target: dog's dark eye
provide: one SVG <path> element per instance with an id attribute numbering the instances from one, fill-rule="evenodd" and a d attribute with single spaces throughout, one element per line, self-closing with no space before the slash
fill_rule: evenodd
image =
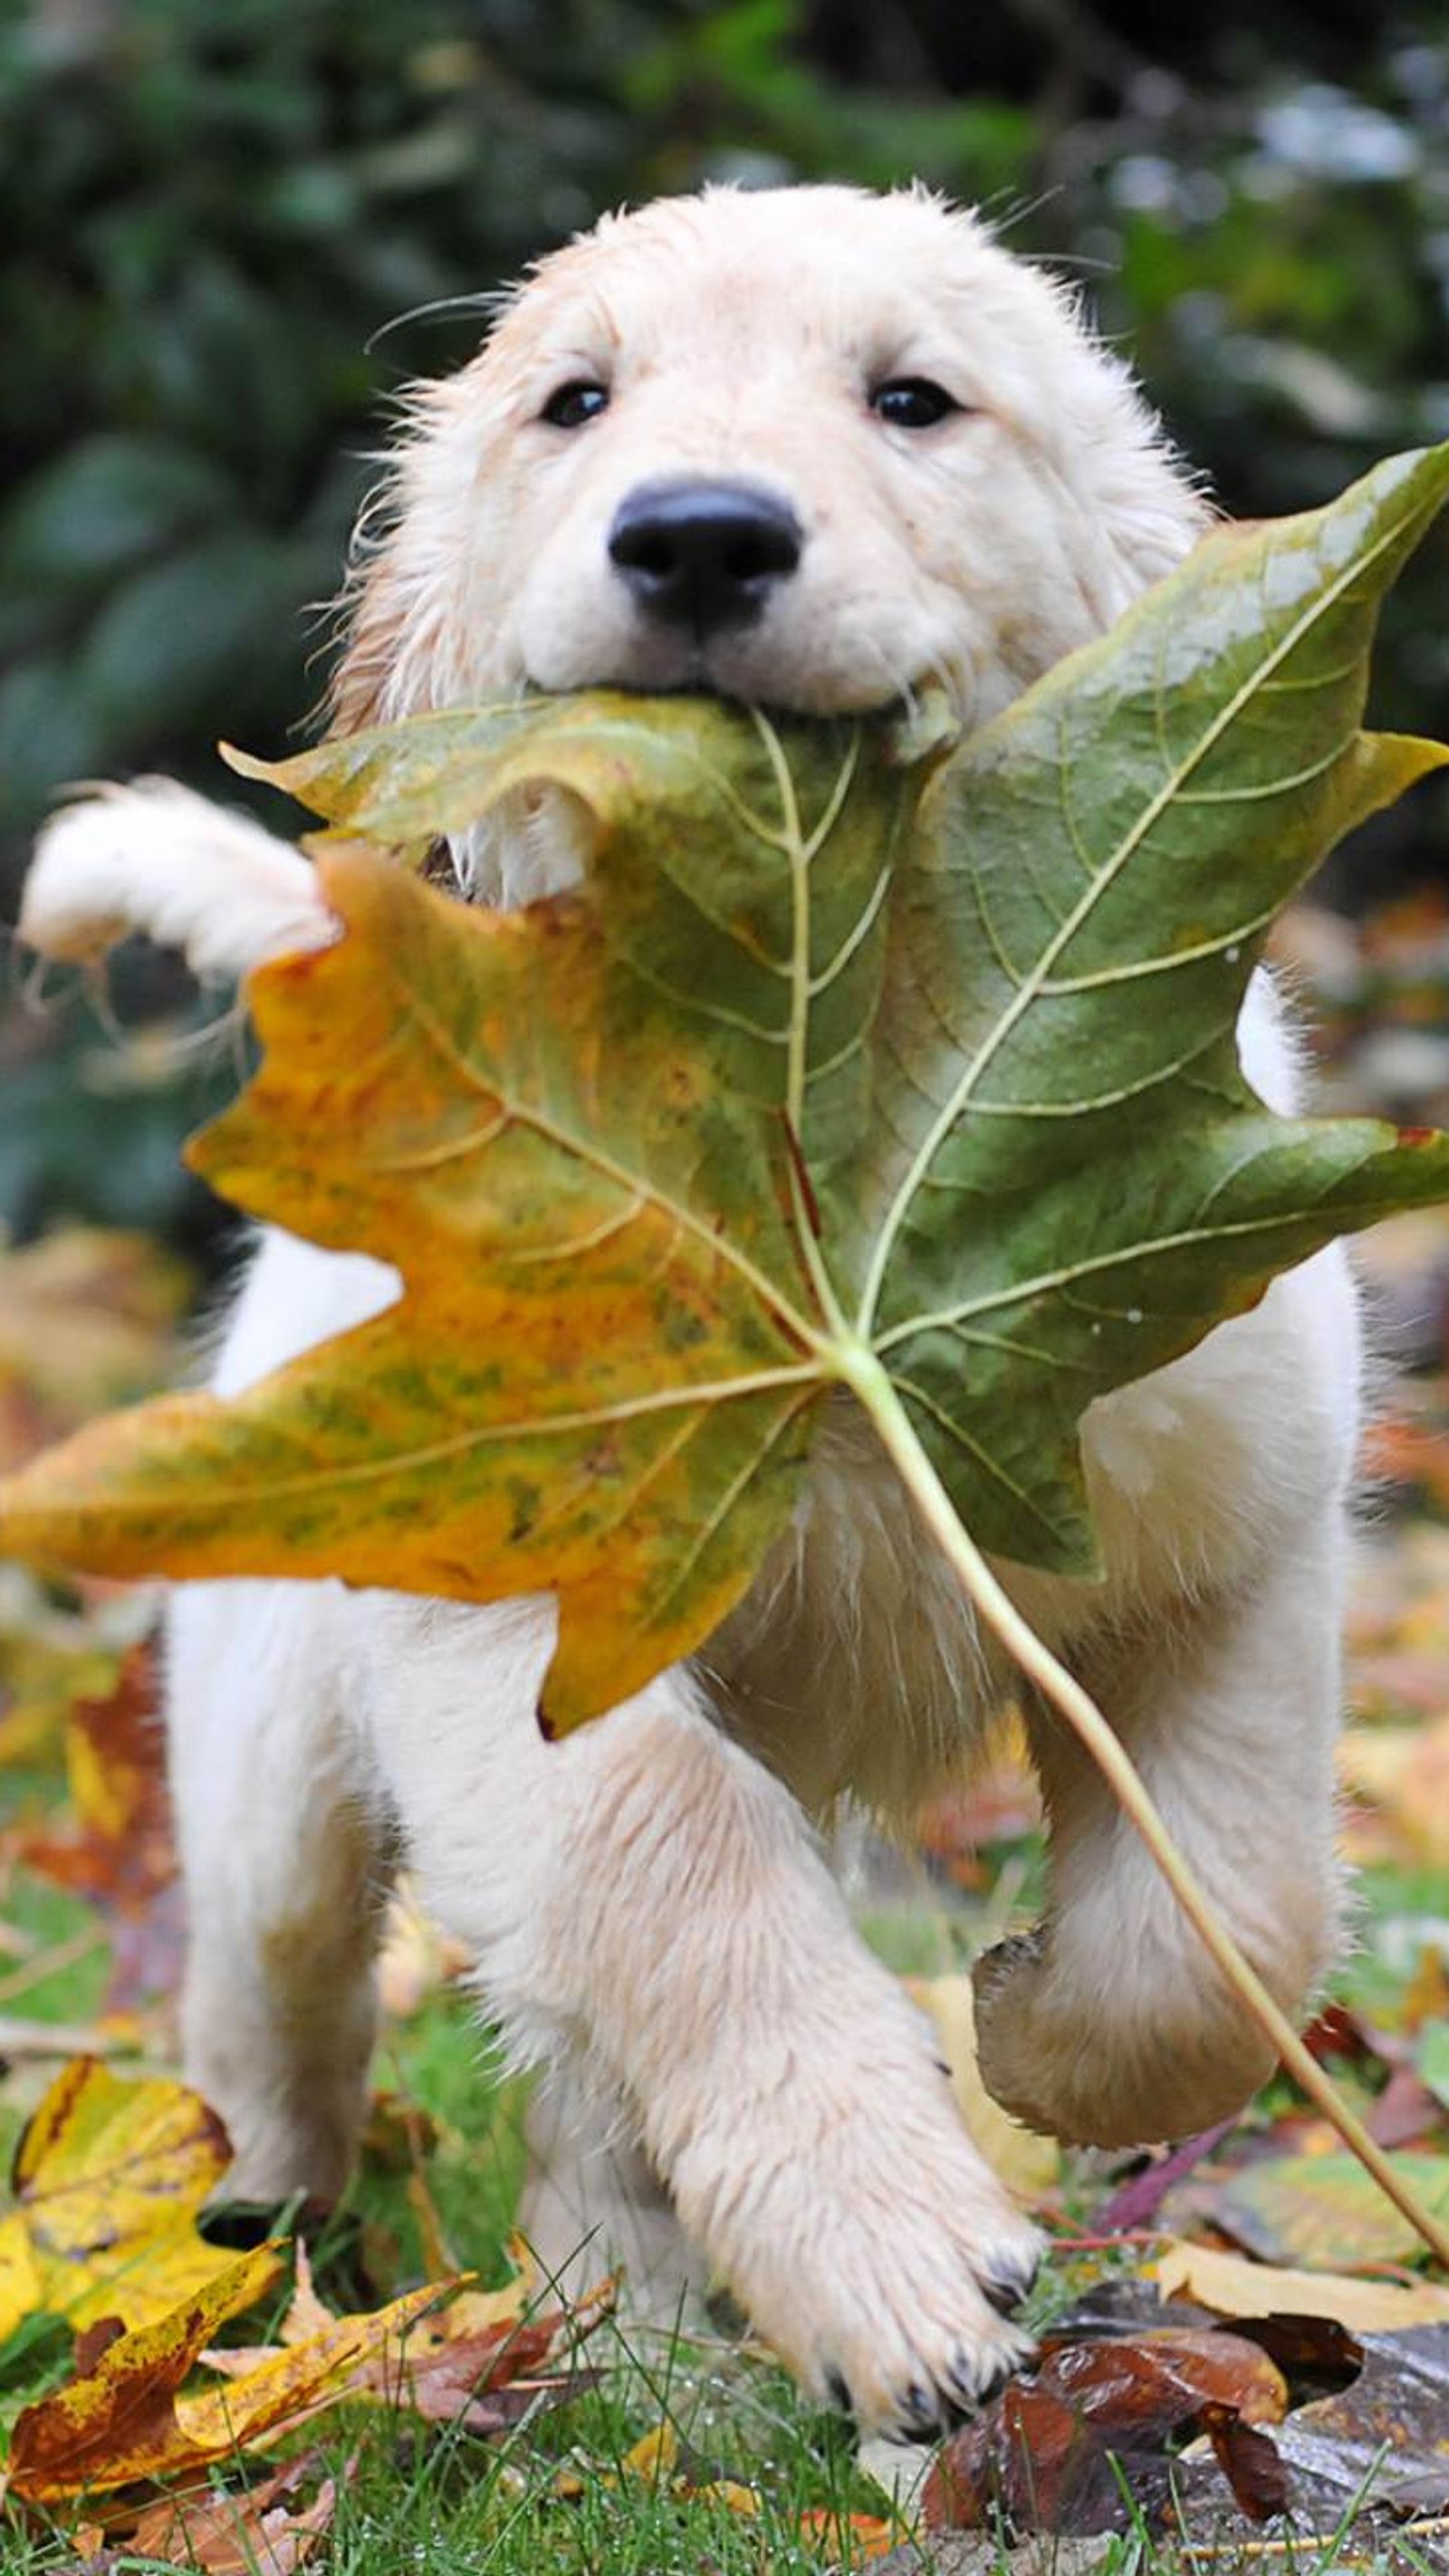
<path id="1" fill-rule="evenodd" d="M 568 430 L 583 426 L 606 410 L 609 398 L 607 389 L 597 381 L 577 379 L 568 381 L 554 390 L 543 406 L 541 418 L 551 425 Z"/>
<path id="2" fill-rule="evenodd" d="M 939 384 L 925 378 L 907 377 L 887 381 L 876 388 L 871 396 L 871 407 L 881 419 L 893 426 L 914 430 L 928 429 L 962 408 Z"/>

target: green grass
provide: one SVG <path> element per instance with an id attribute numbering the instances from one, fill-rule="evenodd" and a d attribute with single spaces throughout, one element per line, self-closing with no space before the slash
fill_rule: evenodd
<path id="1" fill-rule="evenodd" d="M 353 2457 L 325 2564 L 328 2576 L 690 2576 L 751 2576 L 854 2566 L 848 2529 L 835 2556 L 801 2540 L 801 2512 L 886 2514 L 889 2500 L 858 2468 L 848 2427 L 806 2405 L 781 2370 L 724 2337 L 705 2344 L 609 2324 L 580 2353 L 598 2386 L 498 2443 L 358 2410 L 325 2418 L 316 2437 L 336 2473 Z M 506 2276 L 508 2231 L 522 2175 L 524 2086 L 501 2076 L 462 1994 L 449 1994 L 388 2029 L 378 2061 L 377 2083 L 413 2116 L 413 2145 L 421 2138 L 427 2195 L 450 2256 L 489 2284 Z M 336 2306 L 363 2291 L 386 2297 L 428 2273 L 411 2153 L 397 2120 L 316 2250 L 321 2284 Z M 872 1917 L 873 1938 L 897 1967 L 935 1974 L 957 1964 L 986 1928 L 1001 1929 L 996 1901 L 946 1907 L 922 1879 Z M 1346 1986 L 1371 2010 L 1390 2001 L 1393 1975 L 1380 1934 L 1405 1915 L 1443 1914 L 1444 1890 L 1429 1877 L 1374 1871 Z M 35 2320 L 0 2351 L 0 2424 L 67 2372 L 70 2338 L 54 2321 Z M 714 2475 L 752 2490 L 753 2514 L 653 2484 L 622 2466 L 633 2443 L 663 2420 L 677 2431 L 695 2483 Z M 91 1920 L 85 1908 L 18 1871 L 0 1898 L 0 1913 L 48 1955 L 79 1939 Z M 89 1951 L 28 1987 L 0 2009 L 74 2023 L 94 2014 L 105 1978 L 105 1952 Z M 1428 2570 L 1434 2562 L 1411 2539 L 1375 2556 L 1344 2541 L 1243 2559 L 1243 2571 Z M 71 2515 L 53 2527 L 0 2525 L 2 2576 L 57 2576 L 76 2567 Z M 1100 2543 L 1103 2576 L 1156 2576 L 1236 2559 L 1190 2560 L 1140 2530 Z M 1054 2263 L 1036 2301 L 1035 2323 L 1059 2311 L 1090 2277 L 1131 2264 L 1129 2256 Z M 52 2068 L 23 2064 L 0 2084 L 0 2148 L 8 2151 Z M 139 2576 L 161 2563 L 121 2551 L 107 2576 Z M 1103 2185 L 1089 2173 L 1080 2184 L 1084 2212 Z M 230 2473 L 234 2488 L 266 2466 L 255 2461 Z M 1030 1853 L 1017 1856 L 1024 1890 L 1035 1867 Z"/>

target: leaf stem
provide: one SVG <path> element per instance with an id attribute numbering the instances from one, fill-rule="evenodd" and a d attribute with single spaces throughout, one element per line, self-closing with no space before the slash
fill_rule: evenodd
<path id="1" fill-rule="evenodd" d="M 1224 1978 L 1277 2050 L 1285 2067 L 1440 2263 L 1449 2269 L 1449 2232 L 1426 2209 L 1346 2103 L 1235 1942 L 1189 1863 L 1180 1852 L 1127 1751 L 1096 1704 L 1023 1618 L 963 1526 L 885 1369 L 871 1351 L 858 1345 L 840 1371 L 866 1409 L 915 1504 L 978 1612 L 1042 1695 L 1062 1716 L 1102 1773 Z"/>

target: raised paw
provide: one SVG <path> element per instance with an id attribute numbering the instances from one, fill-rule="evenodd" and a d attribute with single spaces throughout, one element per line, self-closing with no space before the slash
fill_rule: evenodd
<path id="1" fill-rule="evenodd" d="M 1240 2109 L 1271 2073 L 1274 2052 L 1229 1996 L 1204 1958 L 1174 1976 L 1100 1979 L 1087 1996 L 1053 1956 L 1048 1936 L 1035 1931 L 1002 1943 L 979 1959 L 973 1972 L 979 2072 L 994 2100 L 1025 2126 L 1071 2143 L 1111 2148 L 1194 2134 Z"/>

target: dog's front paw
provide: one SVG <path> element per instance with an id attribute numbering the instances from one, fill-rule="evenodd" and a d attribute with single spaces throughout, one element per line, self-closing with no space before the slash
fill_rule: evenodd
<path id="1" fill-rule="evenodd" d="M 943 2082 L 940 2093 L 904 2116 L 887 2091 L 831 2112 L 804 2106 L 788 2140 L 755 2127 L 726 2141 L 695 2140 L 675 2173 L 676 2197 L 755 2324 L 814 2398 L 849 2410 L 864 2431 L 928 2440 L 956 2425 L 1031 2355 L 1031 2339 L 1012 2319 L 1036 2274 L 1041 2243 L 958 2125 Z"/>

